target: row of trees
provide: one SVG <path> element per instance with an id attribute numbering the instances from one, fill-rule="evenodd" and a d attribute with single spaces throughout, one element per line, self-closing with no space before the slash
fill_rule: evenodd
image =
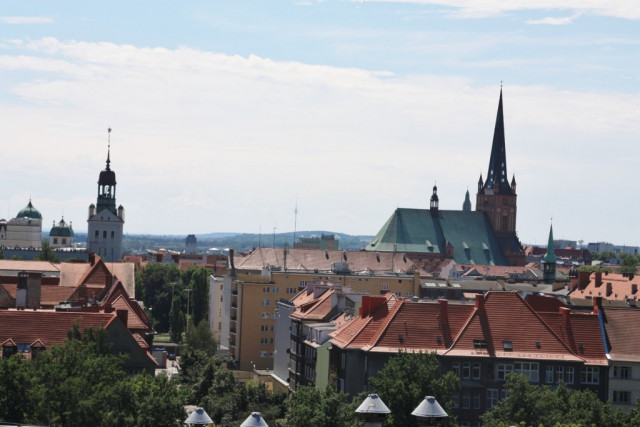
<path id="1" fill-rule="evenodd" d="M 193 324 L 197 325 L 208 317 L 208 295 L 209 273 L 206 268 L 193 266 L 181 273 L 177 266 L 170 264 L 150 263 L 136 273 L 136 298 L 142 301 L 154 324 L 156 331 L 162 333 L 170 332 L 173 342 L 180 342 L 187 325 L 187 315 L 189 315 Z"/>

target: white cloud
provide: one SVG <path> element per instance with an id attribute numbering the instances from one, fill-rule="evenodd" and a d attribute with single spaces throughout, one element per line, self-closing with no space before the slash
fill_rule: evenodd
<path id="1" fill-rule="evenodd" d="M 538 0 L 534 1 L 528 0 L 512 0 L 508 1 L 498 0 L 367 0 L 371 2 L 398 3 L 406 3 L 445 6 L 454 9 L 452 15 L 463 18 L 481 18 L 498 15 L 508 12 L 522 10 L 570 10 L 632 20 L 640 19 L 640 9 L 636 2 L 627 0 Z"/>
<path id="2" fill-rule="evenodd" d="M 17 25 L 24 24 L 45 24 L 52 23 L 55 21 L 52 19 L 47 17 L 29 16 L 0 16 L 0 23 Z"/>
<path id="3" fill-rule="evenodd" d="M 556 18 L 552 17 L 547 17 L 540 19 L 534 20 L 530 20 L 526 21 L 527 24 L 538 25 L 566 25 L 571 23 L 581 15 L 579 14 L 575 14 L 567 17 Z"/>
<path id="4" fill-rule="evenodd" d="M 86 222 L 86 208 L 95 198 L 97 177 L 106 157 L 106 127 L 112 126 L 111 164 L 118 176 L 118 200 L 127 210 L 127 232 L 176 233 L 270 229 L 277 222 L 279 232 L 293 228 L 293 204 L 299 198 L 299 229 L 323 229 L 373 235 L 397 206 L 420 207 L 428 205 L 428 190 L 435 180 L 439 184 L 442 208 L 459 209 L 467 187 L 472 190 L 480 172 L 485 173 L 497 105 L 498 87 L 477 87 L 466 78 L 423 75 L 403 77 L 391 73 L 274 61 L 263 57 L 225 55 L 183 47 L 175 49 L 137 47 L 107 43 L 67 42 L 49 38 L 0 47 L 0 74 L 13 77 L 0 103 L 3 120 L 3 163 L 0 180 L 14 184 L 0 188 L 0 200 L 23 200 L 30 192 L 41 209 L 46 221 L 59 218 L 62 206 L 48 200 L 74 201 L 63 213 L 79 231 Z M 506 86 L 505 90 L 505 114 L 510 171 L 516 170 L 523 206 L 533 203 L 532 195 L 558 188 L 554 178 L 567 172 L 550 159 L 559 159 L 571 166 L 572 182 L 597 194 L 600 185 L 610 186 L 598 176 L 620 176 L 620 169 L 608 161 L 612 152 L 632 152 L 640 133 L 636 97 L 627 94 L 562 91 L 546 86 Z M 570 211 L 583 202 L 558 198 L 553 212 Z M 607 219 L 591 209 L 583 212 L 593 224 Z M 524 231 L 537 219 L 520 209 Z M 627 180 L 616 180 L 616 191 L 625 191 Z M 619 205 L 621 216 L 635 209 Z"/>

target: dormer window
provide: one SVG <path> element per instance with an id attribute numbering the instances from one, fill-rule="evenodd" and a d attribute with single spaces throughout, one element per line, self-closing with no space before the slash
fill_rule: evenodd
<path id="1" fill-rule="evenodd" d="M 487 344 L 486 340 L 473 340 L 473 342 L 474 348 L 479 349 L 485 349 L 487 348 Z"/>
<path id="2" fill-rule="evenodd" d="M 503 349 L 506 351 L 512 351 L 513 349 L 512 341 L 508 341 L 506 340 L 502 343 L 503 345 Z"/>

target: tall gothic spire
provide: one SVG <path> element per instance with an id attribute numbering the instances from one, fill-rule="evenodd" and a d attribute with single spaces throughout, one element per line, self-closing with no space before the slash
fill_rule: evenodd
<path id="1" fill-rule="evenodd" d="M 507 176 L 506 152 L 505 145 L 504 123 L 503 114 L 502 87 L 501 89 L 492 145 L 491 154 L 487 176 L 484 186 L 484 190 L 493 190 L 493 194 L 513 194 Z"/>

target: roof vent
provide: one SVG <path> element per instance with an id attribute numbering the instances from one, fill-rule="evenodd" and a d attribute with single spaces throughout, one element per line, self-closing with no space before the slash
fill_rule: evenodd
<path id="1" fill-rule="evenodd" d="M 398 338 L 400 342 L 403 342 L 404 338 L 402 334 L 398 334 Z"/>
<path id="2" fill-rule="evenodd" d="M 578 346 L 578 347 L 580 350 L 584 350 L 584 346 L 583 343 L 579 343 Z"/>
<path id="3" fill-rule="evenodd" d="M 535 342 L 536 348 L 540 349 L 541 348 L 541 344 L 540 342 L 536 342 L 536 344 Z"/>
<path id="4" fill-rule="evenodd" d="M 438 344 L 442 344 L 442 338 L 441 336 L 437 336 L 436 339 L 436 340 Z"/>
<path id="5" fill-rule="evenodd" d="M 475 348 L 481 349 L 483 348 L 487 348 L 487 344 L 486 340 L 473 340 L 474 349 Z"/>

